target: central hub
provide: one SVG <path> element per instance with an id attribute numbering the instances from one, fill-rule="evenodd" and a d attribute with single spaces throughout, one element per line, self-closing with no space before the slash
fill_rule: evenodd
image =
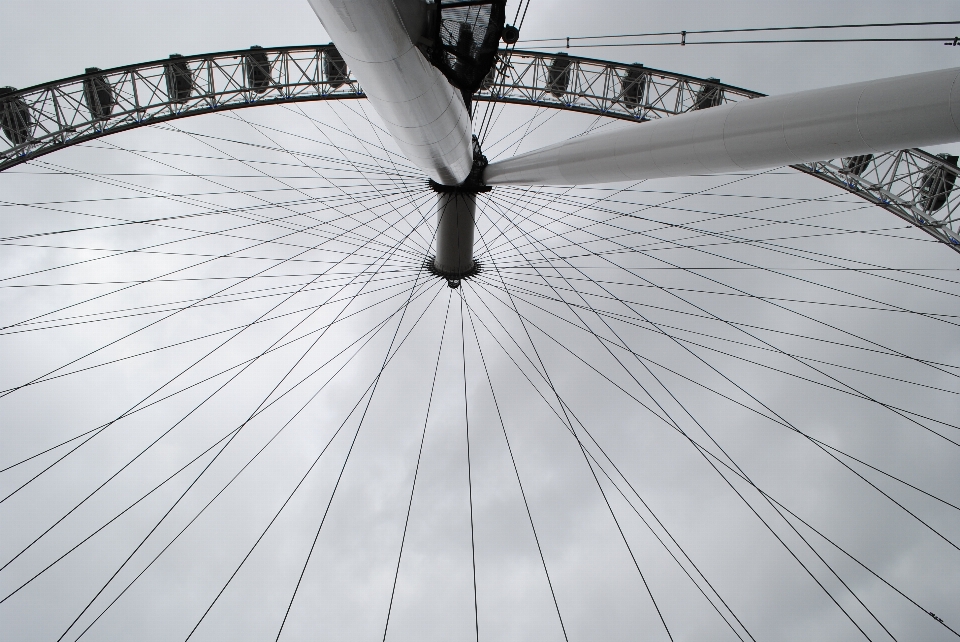
<path id="1" fill-rule="evenodd" d="M 477 194 L 491 191 L 490 187 L 483 184 L 483 173 L 488 161 L 482 154 L 476 136 L 473 140 L 474 161 L 471 173 L 462 184 L 451 186 L 429 181 L 429 185 L 439 196 L 437 215 L 436 254 L 429 262 L 431 272 L 447 280 L 450 287 L 458 287 L 461 279 L 471 276 L 477 272 L 477 266 L 473 256 L 477 203 Z"/>

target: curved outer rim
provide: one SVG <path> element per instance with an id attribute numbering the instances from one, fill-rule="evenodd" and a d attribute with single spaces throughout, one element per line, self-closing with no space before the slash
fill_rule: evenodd
<path id="1" fill-rule="evenodd" d="M 260 49 L 270 62 L 270 86 L 256 90 L 247 86 L 245 63 L 250 49 L 180 57 L 191 67 L 193 94 L 187 101 L 172 101 L 168 95 L 164 69 L 169 59 L 133 64 L 44 83 L 10 93 L 0 100 L 0 111 L 20 100 L 31 112 L 30 140 L 0 150 L 0 172 L 50 153 L 117 132 L 191 116 L 243 108 L 299 102 L 366 98 L 356 79 L 328 79 L 325 63 L 333 44 Z M 681 74 L 634 65 L 582 57 L 504 49 L 491 82 L 474 95 L 473 100 L 552 108 L 638 122 L 689 112 L 707 91 L 724 103 L 764 96 L 758 92 Z M 847 171 L 841 159 L 791 166 L 798 170 L 828 182 L 894 214 L 960 252 L 960 189 L 948 193 L 944 206 L 933 212 L 924 208 L 923 184 L 930 172 L 957 173 L 941 159 L 917 148 L 877 155 L 857 175 Z M 85 102 L 84 82 L 96 77 L 106 79 L 113 89 L 116 103 L 108 119 L 93 118 Z M 634 91 L 625 89 L 627 80 Z"/>

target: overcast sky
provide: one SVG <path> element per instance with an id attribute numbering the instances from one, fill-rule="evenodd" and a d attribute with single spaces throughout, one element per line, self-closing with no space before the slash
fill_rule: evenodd
<path id="1" fill-rule="evenodd" d="M 0 469 L 82 434 L 97 436 L 45 472 L 81 439 L 1 473 L 0 566 L 1 590 L 0 633 L 8 640 L 173 640 L 197 639 L 282 640 L 852 640 L 950 640 L 960 624 L 960 255 L 855 196 L 784 168 L 762 176 L 701 177 L 569 190 L 497 189 L 481 199 L 480 275 L 455 292 L 420 269 L 431 244 L 433 195 L 386 137 L 373 110 L 360 101 L 242 110 L 118 134 L 0 173 Z M 128 3 L 1 0 L 7 28 L 0 42 L 0 85 L 24 87 L 83 72 L 182 54 L 329 41 L 306 0 Z M 920 42 L 581 48 L 569 52 L 704 77 L 771 94 L 960 65 L 960 48 Z M 960 19 L 956 2 L 598 1 L 531 0 L 520 40 L 664 31 Z M 510 106 L 486 137 L 488 156 L 524 151 L 605 125 L 586 115 Z M 955 25 L 881 31 L 897 37 L 959 35 Z M 163 224 L 115 224 L 163 218 Z"/>

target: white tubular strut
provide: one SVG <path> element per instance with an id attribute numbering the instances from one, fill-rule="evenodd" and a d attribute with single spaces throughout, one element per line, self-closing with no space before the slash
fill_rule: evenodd
<path id="1" fill-rule="evenodd" d="M 406 157 L 436 182 L 445 185 L 457 185 L 466 179 L 472 168 L 471 120 L 461 95 L 431 63 L 425 59 L 413 42 L 423 32 L 427 6 L 424 0 L 308 0 L 351 70 L 360 82 L 366 95 Z"/>
<path id="2" fill-rule="evenodd" d="M 960 68 L 954 68 L 739 102 L 600 133 L 589 134 L 492 164 L 486 168 L 484 176 L 487 185 L 573 185 L 753 170 L 960 141 Z"/>

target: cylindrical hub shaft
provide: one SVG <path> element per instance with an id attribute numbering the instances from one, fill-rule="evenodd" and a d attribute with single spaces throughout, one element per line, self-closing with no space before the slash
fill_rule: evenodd
<path id="1" fill-rule="evenodd" d="M 439 201 L 437 226 L 435 268 L 446 277 L 457 278 L 466 275 L 474 268 L 473 252 L 476 205 L 476 195 L 471 193 L 455 192 L 439 193 Z"/>
<path id="2" fill-rule="evenodd" d="M 484 179 L 488 185 L 573 185 L 755 170 L 960 141 L 960 68 L 954 68 L 739 102 L 629 126 L 622 129 L 594 132 L 487 166 Z"/>

